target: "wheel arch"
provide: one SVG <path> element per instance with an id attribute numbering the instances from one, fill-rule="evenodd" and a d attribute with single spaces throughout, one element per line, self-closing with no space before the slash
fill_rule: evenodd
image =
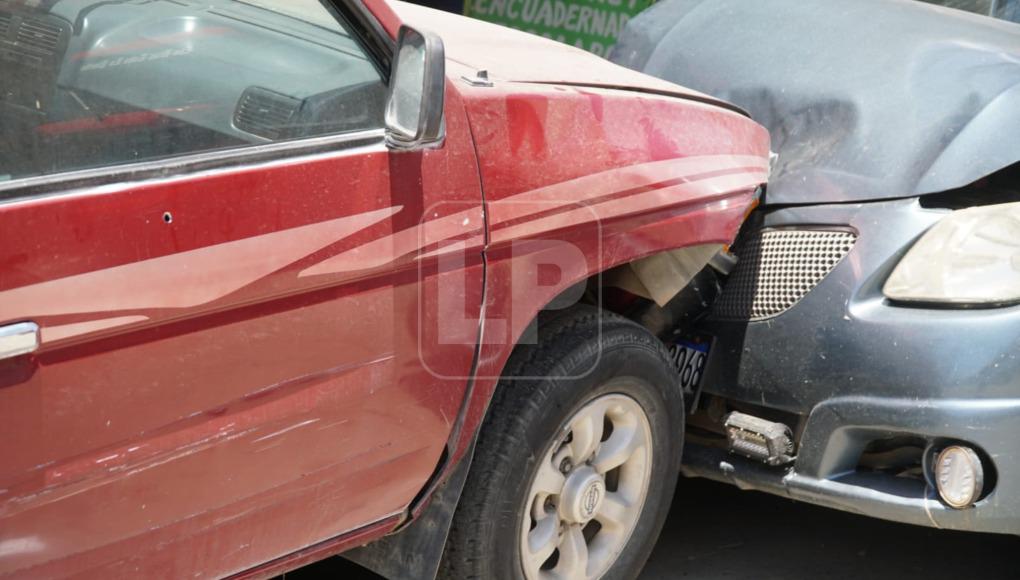
<path id="1" fill-rule="evenodd" d="M 643 216 L 627 223 L 602 224 L 598 231 L 575 231 L 549 235 L 549 240 L 523 240 L 486 250 L 486 288 L 475 367 L 446 450 L 432 477 L 409 507 L 404 521 L 391 535 L 342 555 L 386 577 L 396 580 L 432 577 L 439 565 L 449 528 L 470 468 L 477 435 L 493 400 L 500 378 L 513 352 L 521 345 L 527 330 L 538 324 L 541 313 L 564 309 L 576 301 L 570 299 L 590 290 L 623 289 L 626 293 L 634 290 L 633 283 L 651 284 L 646 274 L 637 273 L 643 267 L 670 255 L 689 258 L 697 266 L 686 265 L 691 278 L 723 247 L 734 239 L 747 213 L 760 196 L 760 189 L 728 193 L 694 207 L 672 208 L 663 215 Z M 560 275 L 554 282 L 533 287 L 523 295 L 512 291 L 514 274 L 536 271 L 550 252 L 555 253 L 566 244 L 588 250 L 581 259 L 550 262 L 560 266 Z M 690 278 L 673 285 L 673 294 L 685 287 Z"/>

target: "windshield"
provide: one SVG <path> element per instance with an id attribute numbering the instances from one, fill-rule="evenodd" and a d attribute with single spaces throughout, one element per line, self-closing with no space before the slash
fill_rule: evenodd
<path id="1" fill-rule="evenodd" d="M 337 22 L 317 4 L 313 5 L 305 2 L 295 2 L 291 0 L 238 0 L 238 2 L 292 17 L 309 23 L 318 25 L 329 30 L 335 28 Z"/>
<path id="2" fill-rule="evenodd" d="M 1020 0 L 920 0 L 928 3 L 993 17 L 1004 20 L 1020 23 Z"/>

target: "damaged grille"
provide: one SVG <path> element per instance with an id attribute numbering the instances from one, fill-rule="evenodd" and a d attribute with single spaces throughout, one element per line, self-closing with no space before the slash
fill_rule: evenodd
<path id="1" fill-rule="evenodd" d="M 735 248 L 739 260 L 712 312 L 715 318 L 733 320 L 760 320 L 777 315 L 789 309 L 818 284 L 850 251 L 856 241 L 857 235 L 851 231 L 807 229 L 762 230 Z"/>

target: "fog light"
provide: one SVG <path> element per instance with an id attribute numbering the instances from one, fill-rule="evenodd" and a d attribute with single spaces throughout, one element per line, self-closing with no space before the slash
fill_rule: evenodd
<path id="1" fill-rule="evenodd" d="M 951 507 L 958 509 L 969 507 L 979 499 L 982 491 L 984 481 L 982 463 L 978 456 L 972 449 L 961 446 L 950 446 L 939 453 L 934 470 L 936 483 L 939 494 L 943 501 Z"/>

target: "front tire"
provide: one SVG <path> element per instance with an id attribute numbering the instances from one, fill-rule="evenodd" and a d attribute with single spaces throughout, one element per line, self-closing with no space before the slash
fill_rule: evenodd
<path id="1" fill-rule="evenodd" d="M 683 434 L 683 404 L 677 378 L 662 343 L 643 327 L 613 314 L 581 306 L 540 324 L 538 344 L 521 346 L 514 352 L 479 435 L 474 461 L 449 535 L 441 573 L 448 578 L 552 579 L 633 578 L 640 572 L 662 527 L 676 483 Z"/>

